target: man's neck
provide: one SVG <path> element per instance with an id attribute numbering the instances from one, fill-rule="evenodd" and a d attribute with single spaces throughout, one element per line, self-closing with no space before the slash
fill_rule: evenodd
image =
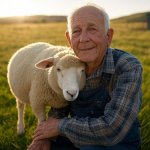
<path id="1" fill-rule="evenodd" d="M 86 73 L 88 76 L 92 74 L 100 67 L 101 67 L 102 62 L 100 63 L 95 64 L 97 63 L 87 63 L 86 69 Z"/>

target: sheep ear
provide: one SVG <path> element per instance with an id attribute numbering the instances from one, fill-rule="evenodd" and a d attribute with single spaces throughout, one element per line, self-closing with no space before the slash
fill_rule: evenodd
<path id="1" fill-rule="evenodd" d="M 58 59 L 57 57 L 49 57 L 49 58 L 42 60 L 35 64 L 35 67 L 39 69 L 44 69 L 44 70 L 49 68 L 54 65 L 55 65 Z"/>

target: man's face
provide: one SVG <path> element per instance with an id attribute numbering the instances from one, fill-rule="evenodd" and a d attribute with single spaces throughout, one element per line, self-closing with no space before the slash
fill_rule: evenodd
<path id="1" fill-rule="evenodd" d="M 108 38 L 107 34 L 105 30 L 104 22 L 104 18 L 102 14 L 97 10 L 94 9 L 94 8 L 88 7 L 90 8 L 85 8 L 81 10 L 78 10 L 73 16 L 71 22 L 71 31 L 69 39 L 70 40 L 70 44 L 73 49 L 75 53 L 80 59 L 88 64 L 88 63 L 97 64 L 101 64 L 101 63 L 106 52 L 106 51 L 108 44 Z"/>

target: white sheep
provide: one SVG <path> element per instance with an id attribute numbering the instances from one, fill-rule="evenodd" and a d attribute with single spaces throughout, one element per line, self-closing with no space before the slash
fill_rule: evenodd
<path id="1" fill-rule="evenodd" d="M 46 119 L 45 110 L 45 105 L 49 105 L 54 108 L 60 108 L 64 107 L 68 105 L 68 101 L 72 101 L 76 99 L 78 95 L 80 89 L 84 88 L 85 80 L 85 75 L 84 71 L 85 67 L 83 62 L 78 59 L 70 48 L 59 46 L 50 45 L 50 44 L 42 42 L 34 43 L 26 46 L 17 51 L 11 58 L 8 65 L 8 81 L 11 91 L 16 98 L 16 100 L 18 111 L 17 133 L 20 134 L 24 133 L 24 108 L 25 104 L 30 104 L 33 112 L 38 119 L 39 123 Z"/>

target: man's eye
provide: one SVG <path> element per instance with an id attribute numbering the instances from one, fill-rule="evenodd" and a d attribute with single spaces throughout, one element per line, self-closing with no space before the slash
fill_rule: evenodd
<path id="1" fill-rule="evenodd" d="M 79 33 L 81 31 L 79 30 L 75 30 L 74 29 L 73 34 L 75 33 Z"/>
<path id="2" fill-rule="evenodd" d="M 97 31 L 96 28 L 91 27 L 91 28 L 88 29 L 89 32 L 93 34 Z"/>
<path id="3" fill-rule="evenodd" d="M 80 35 L 81 31 L 82 30 L 74 30 L 72 33 L 73 38 L 74 37 L 78 37 Z"/>
<path id="4" fill-rule="evenodd" d="M 95 31 L 97 29 L 95 28 L 89 28 L 90 31 Z"/>

